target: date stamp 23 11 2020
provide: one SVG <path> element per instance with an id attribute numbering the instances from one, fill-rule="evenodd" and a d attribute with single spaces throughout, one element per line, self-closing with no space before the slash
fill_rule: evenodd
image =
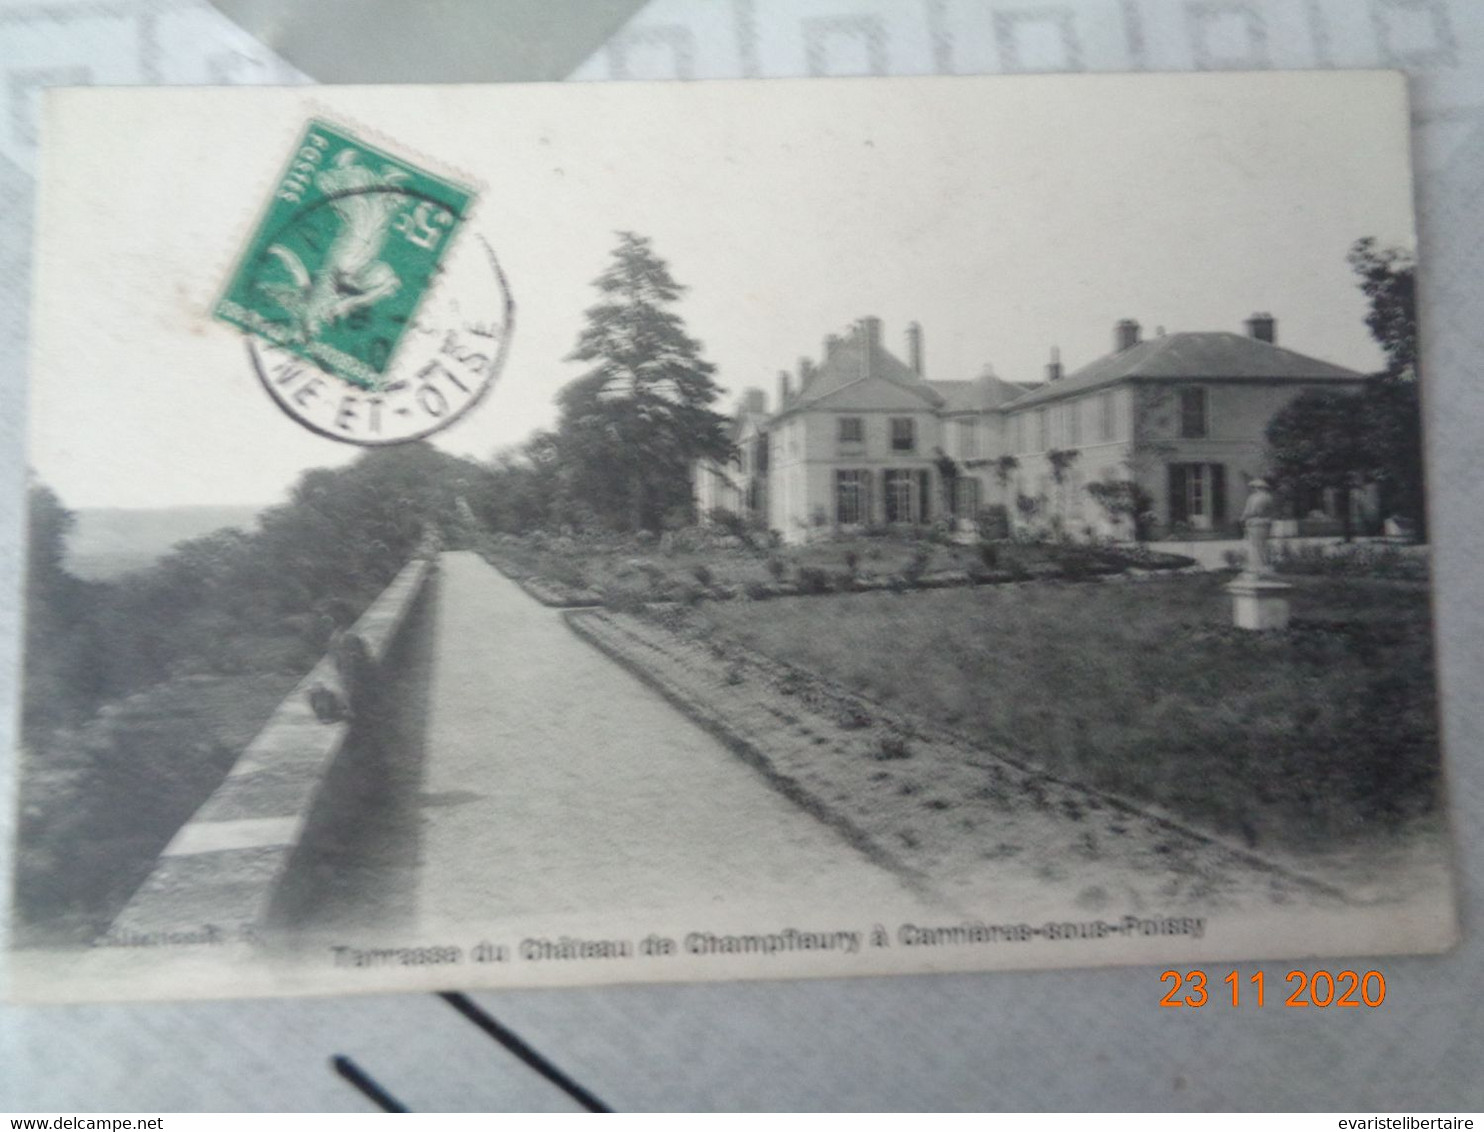
<path id="1" fill-rule="evenodd" d="M 447 427 L 480 399 L 500 369 L 514 309 L 503 277 L 489 248 L 459 247 L 459 234 L 478 197 L 474 189 L 413 164 L 320 119 L 310 119 L 214 310 L 217 318 L 247 332 L 254 367 L 278 406 L 311 430 L 337 440 L 374 445 L 412 440 Z M 489 317 L 464 315 L 465 304 Z"/>
<path id="2" fill-rule="evenodd" d="M 1295 969 L 1286 973 L 1285 982 L 1291 989 L 1282 1002 L 1284 1007 L 1346 1008 L 1365 1007 L 1375 1009 L 1384 1003 L 1387 991 L 1386 979 L 1379 970 L 1360 972 L 1348 969 L 1337 972 L 1321 969 L 1311 972 Z M 1161 973 L 1160 982 L 1170 986 L 1157 1005 L 1168 1008 L 1188 1007 L 1197 1008 L 1226 999 L 1226 992 L 1218 992 L 1204 970 L 1194 969 L 1183 972 L 1170 968 Z M 1234 969 L 1219 980 L 1228 988 L 1230 1005 L 1263 1007 L 1266 1002 L 1266 974 L 1260 969 L 1243 979 Z"/>

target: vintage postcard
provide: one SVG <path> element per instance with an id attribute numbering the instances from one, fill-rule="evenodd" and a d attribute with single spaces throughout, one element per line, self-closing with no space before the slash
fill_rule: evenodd
<path id="1" fill-rule="evenodd" d="M 1345 957 L 1358 1001 L 1381 995 L 1364 957 L 1449 948 L 1457 934 L 1436 692 L 1423 436 L 1427 359 L 1419 356 L 1407 97 L 1397 73 L 1327 73 L 289 89 L 64 90 L 47 94 L 31 359 L 29 549 L 7 994 L 31 1001 L 284 994 Z"/>

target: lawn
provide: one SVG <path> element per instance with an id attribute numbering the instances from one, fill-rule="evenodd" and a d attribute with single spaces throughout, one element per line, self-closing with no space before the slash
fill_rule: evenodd
<path id="1" fill-rule="evenodd" d="M 949 727 L 981 744 L 1070 779 L 1160 806 L 1190 822 L 1259 844 L 1304 850 L 1397 827 L 1437 806 L 1439 755 L 1428 593 L 1425 584 L 1358 578 L 1294 577 L 1294 626 L 1279 634 L 1234 630 L 1222 575 L 1186 575 L 1130 584 L 1039 584 L 704 604 L 690 614 L 763 654 L 806 668 L 880 702 Z"/>

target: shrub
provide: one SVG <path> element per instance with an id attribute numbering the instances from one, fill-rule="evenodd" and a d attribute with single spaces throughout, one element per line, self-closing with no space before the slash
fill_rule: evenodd
<path id="1" fill-rule="evenodd" d="M 903 573 L 905 578 L 910 584 L 915 585 L 919 583 L 927 571 L 932 555 L 931 547 L 924 545 L 919 545 L 914 548 L 912 557 L 904 568 Z"/>
<path id="2" fill-rule="evenodd" d="M 740 537 L 746 538 L 746 523 L 740 515 L 730 509 L 722 507 L 715 507 L 710 510 L 707 516 L 710 522 L 730 534 Z"/>
<path id="3" fill-rule="evenodd" d="M 1019 553 L 1005 553 L 1000 556 L 1000 570 L 1013 581 L 1021 581 L 1030 580 L 1033 576 L 1032 572 Z"/>
<path id="4" fill-rule="evenodd" d="M 1150 570 L 1171 570 L 1188 568 L 1197 565 L 1196 559 L 1187 556 L 1154 551 L 1144 546 L 1133 547 L 1123 546 L 1112 552 L 1120 564 L 1126 567 L 1131 565 Z"/>
<path id="5" fill-rule="evenodd" d="M 703 587 L 709 587 L 713 584 L 714 576 L 712 569 L 706 563 L 697 563 L 692 570 L 693 575 L 698 583 Z"/>
<path id="6" fill-rule="evenodd" d="M 821 594 L 829 592 L 831 588 L 829 574 L 824 568 L 813 566 L 800 566 L 798 570 L 798 584 L 801 592 L 808 594 Z"/>
<path id="7" fill-rule="evenodd" d="M 1081 580 L 1101 574 L 1109 572 L 1109 567 L 1103 562 L 1095 549 L 1076 545 L 1068 545 L 1056 549 L 1054 560 L 1062 575 L 1071 580 Z"/>
<path id="8" fill-rule="evenodd" d="M 787 571 L 787 565 L 779 556 L 773 555 L 768 558 L 767 563 L 767 568 L 775 582 L 781 583 L 784 579 Z"/>
<path id="9" fill-rule="evenodd" d="M 1000 555 L 998 546 L 994 542 L 982 541 L 978 547 L 979 558 L 985 569 L 992 571 L 998 568 Z"/>
<path id="10" fill-rule="evenodd" d="M 853 548 L 846 550 L 844 557 L 845 565 L 852 576 L 857 572 L 860 558 L 858 551 Z"/>
<path id="11" fill-rule="evenodd" d="M 575 589 L 584 589 L 588 587 L 589 580 L 581 565 L 572 561 L 558 558 L 553 560 L 544 572 L 549 579 L 562 585 Z"/>
<path id="12" fill-rule="evenodd" d="M 994 540 L 1008 538 L 1010 533 L 1010 521 L 1007 508 L 1001 504 L 993 504 L 981 506 L 975 518 L 981 538 L 988 540 Z"/>
<path id="13" fill-rule="evenodd" d="M 616 613 L 639 614 L 646 608 L 646 593 L 630 588 L 611 588 L 603 593 L 603 608 Z"/>
<path id="14" fill-rule="evenodd" d="M 1275 570 L 1281 573 L 1330 577 L 1349 577 L 1415 581 L 1425 581 L 1430 576 L 1426 556 L 1406 552 L 1391 544 L 1351 544 L 1343 546 L 1304 545 L 1294 546 L 1278 543 L 1272 545 L 1272 563 Z"/>
<path id="15" fill-rule="evenodd" d="M 746 597 L 752 600 L 764 600 L 772 595 L 766 583 L 755 580 L 749 580 L 742 589 Z"/>
<path id="16" fill-rule="evenodd" d="M 697 526 L 688 526 L 676 530 L 673 534 L 673 544 L 677 552 L 684 553 L 691 553 L 705 549 L 712 542 L 713 534 L 705 528 Z"/>
<path id="17" fill-rule="evenodd" d="M 1095 482 L 1087 485 L 1085 490 L 1101 508 L 1115 529 L 1131 529 L 1136 542 L 1143 543 L 1150 538 L 1154 517 L 1153 498 L 1136 480 L 1126 479 L 1121 481 Z"/>

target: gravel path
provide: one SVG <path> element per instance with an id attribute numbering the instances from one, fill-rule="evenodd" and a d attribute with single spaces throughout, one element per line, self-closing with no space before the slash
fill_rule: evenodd
<path id="1" fill-rule="evenodd" d="M 895 875 L 871 861 L 841 836 L 768 786 L 762 777 L 642 683 L 568 631 L 557 611 L 541 606 L 471 552 L 443 554 L 435 638 L 417 902 L 423 927 L 533 914 L 600 915 L 606 911 L 836 908 L 844 895 L 852 907 L 919 911 L 925 906 Z"/>

